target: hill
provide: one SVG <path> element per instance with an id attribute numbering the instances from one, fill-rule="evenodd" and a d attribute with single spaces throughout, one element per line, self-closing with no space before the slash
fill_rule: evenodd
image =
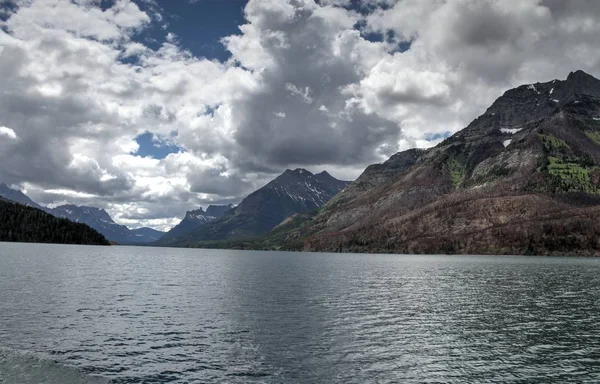
<path id="1" fill-rule="evenodd" d="M 57 218 L 39 209 L 27 206 L 0 198 L 0 241 L 21 242 L 52 243 L 71 244 L 94 245 L 109 245 L 108 241 L 105 237 L 86 225 L 72 222 L 66 219 Z"/>

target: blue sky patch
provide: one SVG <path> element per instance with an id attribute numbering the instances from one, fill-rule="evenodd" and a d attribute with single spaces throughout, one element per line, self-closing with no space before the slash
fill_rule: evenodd
<path id="1" fill-rule="evenodd" d="M 137 136 L 135 139 L 139 146 L 138 151 L 132 154 L 144 157 L 151 157 L 155 159 L 162 159 L 166 158 L 169 154 L 173 153 L 184 152 L 183 148 L 163 142 L 157 138 L 150 132 L 146 132 Z"/>
<path id="2" fill-rule="evenodd" d="M 155 50 L 159 48 L 166 39 L 167 33 L 173 33 L 177 36 L 176 41 L 183 48 L 189 51 L 196 57 L 204 57 L 208 59 L 215 59 L 222 62 L 227 60 L 231 55 L 221 43 L 221 38 L 240 33 L 238 26 L 245 23 L 244 10 L 247 0 L 158 0 L 154 3 L 140 0 L 135 0 L 139 7 L 143 10 L 154 16 L 152 26 L 142 31 L 136 40 Z M 160 21 L 156 16 L 157 11 L 162 17 Z"/>
<path id="3" fill-rule="evenodd" d="M 442 139 L 445 139 L 451 136 L 453 134 L 449 131 L 444 131 L 446 132 L 438 133 L 429 133 L 425 135 L 425 140 L 430 141 L 434 141 Z"/>

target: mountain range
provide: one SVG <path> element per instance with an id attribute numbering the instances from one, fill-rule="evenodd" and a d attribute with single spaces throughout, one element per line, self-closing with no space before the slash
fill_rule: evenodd
<path id="1" fill-rule="evenodd" d="M 415 253 L 530 254 L 600 254 L 600 81 L 581 70 L 569 74 L 566 80 L 524 85 L 508 91 L 494 102 L 487 111 L 463 129 L 431 149 L 413 149 L 396 154 L 386 162 L 368 167 L 361 176 L 314 214 L 293 216 L 264 238 L 244 246 L 262 248 L 334 251 Z"/>
<path id="2" fill-rule="evenodd" d="M 108 239 L 113 242 L 120 244 L 137 244 L 154 242 L 164 235 L 164 233 L 150 228 L 129 229 L 128 227 L 116 223 L 105 210 L 93 207 L 71 205 L 69 204 L 59 206 L 53 209 L 47 211 L 57 217 L 66 218 L 74 222 L 83 223 L 88 225 L 104 235 Z"/>
<path id="3" fill-rule="evenodd" d="M 120 244 L 186 245 L 190 242 L 195 242 L 257 236 L 265 234 L 283 220 L 293 214 L 308 212 L 320 207 L 349 183 L 338 180 L 325 172 L 314 175 L 304 169 L 288 170 L 262 188 L 249 195 L 236 208 L 232 205 L 209 205 L 205 211 L 201 208 L 187 212 L 181 222 L 166 233 L 149 228 L 130 229 L 115 222 L 105 210 L 93 207 L 68 204 L 50 208 L 43 207 L 32 200 L 22 192 L 11 188 L 4 184 L 0 185 L 0 197 L 43 210 L 56 217 L 68 219 L 73 222 L 85 224 L 99 232 L 112 242 Z"/>
<path id="4" fill-rule="evenodd" d="M 89 224 L 111 240 L 126 243 L 136 243 L 135 238 L 155 245 L 356 252 L 583 255 L 600 255 L 600 223 L 597 218 L 600 213 L 600 80 L 582 71 L 575 71 L 564 80 L 523 85 L 505 92 L 480 116 L 463 129 L 430 149 L 412 149 L 395 154 L 384 163 L 371 165 L 352 183 L 335 179 L 326 172 L 315 174 L 303 169 L 288 170 L 244 199 L 238 206 L 212 206 L 187 212 L 181 223 L 160 239 L 161 233 L 150 229 L 130 230 L 115 223 L 105 211 L 89 207 L 63 206 L 48 211 L 54 215 Z M 0 195 L 30 207 L 42 208 L 22 193 L 0 184 Z"/>
<path id="5" fill-rule="evenodd" d="M 44 207 L 34 201 L 21 191 L 12 188 L 2 183 L 0 186 L 0 197 L 27 206 L 39 209 L 55 217 L 67 219 L 72 222 L 84 224 L 92 228 L 100 233 L 112 242 L 120 244 L 135 244 L 150 243 L 156 241 L 165 234 L 164 233 L 150 228 L 129 229 L 128 227 L 116 223 L 105 210 L 92 207 L 82 206 L 78 206 L 69 204 L 58 206 L 54 208 Z"/>
<path id="6" fill-rule="evenodd" d="M 336 179 L 325 171 L 315 174 L 303 169 L 288 170 L 261 188 L 247 196 L 240 204 L 218 219 L 200 226 L 186 234 L 171 238 L 165 236 L 156 244 L 174 246 L 196 246 L 217 241 L 227 241 L 252 238 L 266 234 L 289 216 L 313 211 L 321 207 L 350 183 Z"/>
<path id="7" fill-rule="evenodd" d="M 229 205 L 210 205 L 205 212 L 202 208 L 196 210 L 188 211 L 182 221 L 161 237 L 161 241 L 165 242 L 186 234 L 196 229 L 202 225 L 212 222 L 222 217 L 229 211 L 235 207 L 231 204 Z"/>

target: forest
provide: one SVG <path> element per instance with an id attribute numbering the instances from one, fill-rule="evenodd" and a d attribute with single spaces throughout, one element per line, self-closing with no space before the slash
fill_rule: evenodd
<path id="1" fill-rule="evenodd" d="M 109 241 L 102 235 L 85 224 L 76 223 L 65 219 L 57 218 L 39 209 L 15 203 L 0 198 L 0 241 L 15 242 L 53 243 L 66 244 L 99 245 L 110 245 Z"/>

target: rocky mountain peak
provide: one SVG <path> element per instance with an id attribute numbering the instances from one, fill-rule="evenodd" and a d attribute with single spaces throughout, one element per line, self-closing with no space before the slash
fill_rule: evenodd
<path id="1" fill-rule="evenodd" d="M 600 80 L 597 79 L 591 75 L 587 73 L 582 70 L 575 70 L 577 71 L 570 72 L 567 78 L 567 82 L 571 82 L 586 83 L 586 82 L 593 83 L 600 83 Z"/>
<path id="2" fill-rule="evenodd" d="M 188 211 L 186 213 L 186 217 L 190 216 L 205 215 L 206 215 L 206 213 L 201 206 L 199 209 Z"/>

